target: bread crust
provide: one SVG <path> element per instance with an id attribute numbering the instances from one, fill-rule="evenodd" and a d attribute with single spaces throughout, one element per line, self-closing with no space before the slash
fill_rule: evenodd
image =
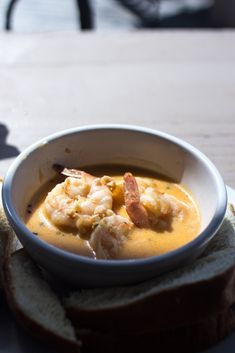
<path id="1" fill-rule="evenodd" d="M 145 352 L 150 353 L 154 353 L 158 352 L 165 353 L 173 353 L 177 352 L 186 353 L 194 353 L 205 349 L 215 344 L 233 331 L 235 327 L 235 317 L 233 312 L 230 308 L 223 313 L 211 317 L 194 324 L 179 328 L 160 332 L 161 333 L 152 331 L 141 334 L 134 333 L 132 334 L 120 334 L 112 335 L 106 332 L 87 330 L 80 330 L 80 336 L 83 342 L 83 353 L 89 353 L 91 352 L 96 353 L 131 353 L 129 352 L 141 353 Z"/>
<path id="2" fill-rule="evenodd" d="M 16 238 L 13 231 L 10 226 L 6 218 L 5 214 L 1 205 L 0 206 L 0 289 L 2 289 L 2 285 L 3 281 L 2 276 L 2 269 L 4 261 L 8 258 L 13 250 L 15 250 L 16 242 Z M 1 185 L 0 188 L 1 190 Z"/>
<path id="3" fill-rule="evenodd" d="M 169 290 L 167 290 L 147 296 L 137 301 L 128 304 L 128 305 L 98 309 L 83 309 L 80 307 L 67 306 L 66 310 L 69 317 L 75 326 L 82 328 L 90 328 L 96 330 L 108 330 L 111 332 L 121 331 L 134 332 L 143 331 L 143 321 L 145 330 L 166 330 L 175 327 L 190 325 L 203 319 L 216 314 L 222 312 L 229 307 L 235 302 L 235 265 L 223 273 L 214 277 L 211 279 L 185 285 Z"/>
<path id="4" fill-rule="evenodd" d="M 76 353 L 80 353 L 81 342 L 79 341 L 76 342 L 65 338 L 60 336 L 60 335 L 46 329 L 35 321 L 30 318 L 21 308 L 18 304 L 14 295 L 14 290 L 13 286 L 11 273 L 9 268 L 11 255 L 3 262 L 2 272 L 4 289 L 9 306 L 16 318 L 20 325 L 22 326 L 33 336 L 39 339 L 43 342 L 55 348 L 58 352 L 62 352 L 67 353 L 67 352 Z"/>

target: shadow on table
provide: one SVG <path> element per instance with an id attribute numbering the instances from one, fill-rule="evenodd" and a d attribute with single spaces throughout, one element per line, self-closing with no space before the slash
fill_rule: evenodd
<path id="1" fill-rule="evenodd" d="M 17 147 L 10 145 L 8 145 L 6 141 L 9 131 L 6 125 L 0 123 L 0 160 L 17 156 L 20 152 Z"/>

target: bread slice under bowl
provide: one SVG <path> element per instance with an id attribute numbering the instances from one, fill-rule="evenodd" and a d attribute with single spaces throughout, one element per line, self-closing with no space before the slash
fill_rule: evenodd
<path id="1" fill-rule="evenodd" d="M 9 257 L 4 267 L 5 288 L 7 292 L 7 298 L 12 310 L 19 321 L 31 334 L 40 338 L 46 343 L 50 344 L 59 351 L 77 352 L 80 347 L 70 323 L 66 320 L 64 311 L 57 298 L 43 278 L 41 273 L 35 264 L 23 250 L 19 250 Z M 208 347 L 214 344 L 234 330 L 235 326 L 235 317 L 233 312 L 229 307 L 225 311 L 190 325 L 163 331 L 151 330 L 140 333 L 121 333 L 117 331 L 111 334 L 106 332 L 99 331 L 95 331 L 91 329 L 78 329 L 77 335 L 82 340 L 82 352 L 86 353 L 114 353 L 134 351 L 136 353 L 145 351 L 149 353 L 158 351 L 162 353 L 169 353 L 177 351 L 184 352 L 195 352 Z"/>
<path id="2" fill-rule="evenodd" d="M 16 238 L 14 233 L 8 222 L 4 212 L 3 209 L 2 204 L 1 197 L 0 195 L 0 290 L 1 289 L 2 289 L 1 268 L 2 270 L 4 259 L 5 259 L 14 251 L 16 250 L 18 242 L 17 238 Z M 0 179 L 0 194 L 1 195 L 2 183 L 1 177 Z"/>
<path id="3" fill-rule="evenodd" d="M 13 312 L 21 324 L 33 335 L 38 337 L 55 348 L 59 351 L 66 352 L 79 352 L 80 344 L 75 337 L 73 328 L 65 317 L 65 313 L 58 299 L 52 291 L 42 276 L 41 272 L 25 252 L 24 250 L 19 250 L 9 257 L 4 267 L 4 283 L 8 301 Z M 77 333 L 82 343 L 81 351 L 85 353 L 109 353 L 130 352 L 130 350 L 136 353 L 145 351 L 150 353 L 158 351 L 162 353 L 175 353 L 175 351 L 179 351 L 183 353 L 195 352 L 199 350 L 204 349 L 214 344 L 234 330 L 235 326 L 235 317 L 233 312 L 229 307 L 223 312 L 185 327 L 176 328 L 159 332 L 149 330 L 142 333 L 121 333 L 117 331 L 112 334 L 105 332 L 79 328 Z"/>
<path id="4" fill-rule="evenodd" d="M 191 264 L 184 267 L 142 283 L 126 287 L 73 291 L 64 303 L 68 314 L 75 326 L 113 333 L 117 332 L 141 332 L 151 330 L 160 331 L 182 326 L 186 326 L 223 312 L 229 308 L 235 301 L 235 214 L 233 206 L 229 205 L 223 225 L 215 236 L 202 256 Z"/>
<path id="5" fill-rule="evenodd" d="M 0 267 L 1 269 L 4 261 L 4 258 L 8 256 L 12 251 L 14 235 L 13 231 L 11 230 L 1 206 L 0 207 Z M 0 282 L 0 287 L 1 285 L 1 280 Z"/>
<path id="6" fill-rule="evenodd" d="M 51 289 L 47 282 L 43 278 L 41 271 L 30 258 L 23 249 L 17 251 L 6 259 L 3 265 L 3 283 L 8 303 L 11 309 L 20 323 L 33 335 L 52 346 L 59 352 L 64 352 L 79 353 L 81 344 L 76 338 L 74 329 L 70 322 L 66 317 L 66 313 L 57 296 Z"/>

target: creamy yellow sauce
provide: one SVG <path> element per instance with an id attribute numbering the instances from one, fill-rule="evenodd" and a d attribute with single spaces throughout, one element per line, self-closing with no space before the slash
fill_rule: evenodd
<path id="1" fill-rule="evenodd" d="M 200 214 L 197 206 L 190 192 L 184 187 L 169 180 L 163 179 L 155 175 L 132 168 L 127 168 L 137 177 L 141 177 L 145 174 L 144 178 L 146 181 L 156 185 L 158 190 L 161 192 L 175 196 L 178 200 L 182 201 L 188 206 L 183 218 L 174 216 L 168 220 L 167 224 L 161 225 L 153 229 L 141 229 L 134 226 L 123 243 L 118 254 L 118 259 L 124 259 L 143 258 L 163 254 L 187 244 L 197 236 L 200 230 Z M 89 238 L 82 237 L 73 229 L 53 225 L 47 216 L 44 206 L 44 201 L 49 191 L 59 182 L 61 182 L 61 177 L 57 180 L 49 183 L 41 188 L 29 203 L 26 211 L 25 222 L 27 227 L 35 234 L 43 240 L 55 246 L 70 252 L 90 257 L 95 257 L 95 254 L 89 243 Z M 122 184 L 123 177 L 122 170 L 117 173 L 117 170 L 107 170 L 104 172 L 94 167 L 92 171 L 94 175 L 111 175 L 117 183 Z M 127 213 L 123 204 L 124 198 L 119 196 L 114 203 L 113 210 L 117 213 L 128 218 Z"/>

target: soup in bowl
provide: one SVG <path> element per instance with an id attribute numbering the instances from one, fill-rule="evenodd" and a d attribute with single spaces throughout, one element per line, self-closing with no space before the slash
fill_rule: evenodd
<path id="1" fill-rule="evenodd" d="M 26 226 L 36 235 L 47 242 L 70 252 L 96 259 L 131 259 L 148 257 L 162 254 L 174 250 L 195 238 L 200 233 L 200 212 L 191 192 L 181 185 L 147 170 L 130 167 L 106 165 L 83 168 L 87 171 L 76 169 L 70 169 L 57 166 L 59 177 L 51 180 L 36 193 L 27 206 L 25 218 Z"/>
<path id="2" fill-rule="evenodd" d="M 111 126 L 91 126 L 64 131 L 48 137 L 30 147 L 17 158 L 7 173 L 3 188 L 3 201 L 7 216 L 24 247 L 37 262 L 52 274 L 77 286 L 86 286 L 91 287 L 117 285 L 138 282 L 192 261 L 201 253 L 218 229 L 224 217 L 227 203 L 225 186 L 220 175 L 212 163 L 200 152 L 188 144 L 174 137 L 161 132 L 138 127 L 110 125 Z"/>

